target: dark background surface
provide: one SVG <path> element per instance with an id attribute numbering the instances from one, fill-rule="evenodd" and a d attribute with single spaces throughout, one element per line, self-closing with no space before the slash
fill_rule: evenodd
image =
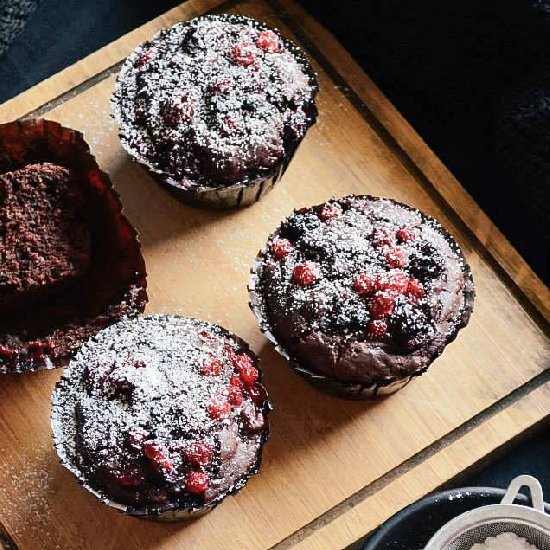
<path id="1" fill-rule="evenodd" d="M 468 0 L 440 2 L 433 0 L 333 0 L 329 1 L 301 0 L 302 4 L 333 32 L 490 216 L 543 279 L 549 282 L 550 171 L 550 1 Z M 175 0 L 138 1 L 134 0 L 43 0 L 23 31 L 0 61 L 0 102 L 10 98 L 179 3 Z M 550 496 L 550 428 L 546 428 L 476 475 L 460 480 L 460 484 L 505 487 L 514 476 L 524 472 L 536 475 Z"/>

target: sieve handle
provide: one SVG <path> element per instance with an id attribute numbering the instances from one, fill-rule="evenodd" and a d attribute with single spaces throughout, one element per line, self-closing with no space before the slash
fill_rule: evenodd
<path id="1" fill-rule="evenodd" d="M 529 488 L 533 508 L 540 512 L 544 512 L 543 492 L 539 481 L 535 478 L 529 475 L 520 475 L 512 480 L 500 504 L 512 504 L 517 497 L 521 488 L 525 486 Z"/>

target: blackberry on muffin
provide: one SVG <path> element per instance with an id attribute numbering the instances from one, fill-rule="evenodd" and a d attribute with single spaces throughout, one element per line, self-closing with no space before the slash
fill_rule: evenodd
<path id="1" fill-rule="evenodd" d="M 396 391 L 413 377 L 422 374 L 468 321 L 473 308 L 474 288 L 470 269 L 457 244 L 438 222 L 415 209 L 388 199 L 365 196 L 349 196 L 295 212 L 277 228 L 259 254 L 252 269 L 249 289 L 252 308 L 267 336 L 298 371 L 321 389 L 347 397 L 358 398 Z"/>
<path id="2" fill-rule="evenodd" d="M 181 519 L 210 510 L 227 496 L 240 490 L 259 468 L 263 446 L 269 435 L 268 413 L 270 406 L 263 386 L 257 359 L 244 341 L 220 327 L 200 320 L 181 317 L 157 315 L 122 321 L 101 332 L 81 349 L 54 390 L 52 405 L 52 427 L 55 446 L 62 462 L 86 488 L 106 503 L 128 514 L 164 521 Z"/>
<path id="3" fill-rule="evenodd" d="M 147 169 L 156 180 L 167 185 L 181 199 L 195 205 L 217 208 L 245 206 L 259 199 L 282 175 L 308 129 L 316 120 L 315 96 L 318 88 L 314 72 L 302 51 L 278 32 L 253 19 L 236 15 L 210 15 L 196 18 L 161 31 L 151 40 L 139 46 L 126 60 L 117 79 L 113 101 L 114 115 L 119 125 L 122 145 L 130 155 Z"/>

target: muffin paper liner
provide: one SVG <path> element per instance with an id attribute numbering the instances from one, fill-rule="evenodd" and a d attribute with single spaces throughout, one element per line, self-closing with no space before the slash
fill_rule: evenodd
<path id="1" fill-rule="evenodd" d="M 250 478 L 259 473 L 262 461 L 264 447 L 268 440 L 271 433 L 271 426 L 269 415 L 273 408 L 273 404 L 267 396 L 263 411 L 267 424 L 264 430 L 258 447 L 256 461 L 246 474 L 237 480 L 233 487 L 213 501 L 200 507 L 192 507 L 162 510 L 153 506 L 137 507 L 119 503 L 109 498 L 103 493 L 90 486 L 82 472 L 71 458 L 70 454 L 66 452 L 66 438 L 63 432 L 63 418 L 60 412 L 65 405 L 62 399 L 55 399 L 63 396 L 56 392 L 59 381 L 54 388 L 52 395 L 51 422 L 51 432 L 54 444 L 60 464 L 74 475 L 78 484 L 92 494 L 104 504 L 126 515 L 157 522 L 168 523 L 194 519 L 204 515 L 218 506 L 229 496 L 234 495 L 244 488 Z M 246 351 L 251 351 L 249 345 L 239 337 L 220 326 L 220 328 L 229 336 L 238 342 Z M 263 373 L 259 364 L 259 359 L 255 354 L 259 375 L 258 382 L 262 383 Z"/>
<path id="2" fill-rule="evenodd" d="M 256 318 L 262 332 L 275 349 L 297 373 L 307 380 L 320 391 L 350 400 L 362 400 L 382 396 L 391 395 L 408 384 L 412 379 L 425 373 L 433 361 L 442 353 L 446 346 L 433 356 L 426 366 L 402 378 L 389 378 L 366 384 L 356 381 L 348 381 L 335 378 L 305 366 L 296 358 L 291 355 L 279 342 L 268 319 L 261 286 L 260 273 L 263 261 L 268 250 L 267 245 L 260 250 L 251 267 L 248 287 L 249 299 L 249 306 Z M 465 281 L 464 294 L 464 303 L 460 317 L 455 326 L 455 330 L 447 340 L 446 345 L 452 342 L 462 328 L 466 326 L 472 313 L 475 294 L 471 272 L 469 267 L 450 235 L 442 228 L 446 238 L 464 261 L 462 262 Z M 268 238 L 268 242 L 277 234 L 277 230 Z"/>
<path id="3" fill-rule="evenodd" d="M 107 174 L 101 171 L 81 133 L 51 121 L 40 119 L 26 119 L 0 125 L 0 174 L 15 170 L 34 163 L 48 162 L 66 167 L 82 186 L 89 204 L 92 242 L 108 242 L 109 246 L 96 247 L 88 270 L 81 281 L 54 298 L 35 302 L 17 312 L 4 316 L 0 330 L 0 347 L 9 351 L 13 356 L 0 357 L 0 373 L 19 373 L 64 366 L 79 344 L 94 333 L 124 316 L 137 314 L 143 311 L 147 302 L 145 266 L 137 233 L 122 212 L 122 204 Z M 35 357 L 28 348 L 27 344 L 36 339 L 54 346 Z M 28 332 L 31 324 L 37 335 L 30 338 Z M 56 343 L 69 351 L 55 350 Z M 84 331 L 84 337 L 79 338 L 79 331 Z"/>
<path id="4" fill-rule="evenodd" d="M 202 188 L 185 187 L 179 183 L 168 174 L 155 169 L 149 164 L 133 156 L 128 147 L 123 143 L 124 147 L 133 160 L 140 164 L 157 183 L 167 188 L 172 195 L 183 202 L 193 207 L 213 209 L 230 209 L 250 206 L 267 194 L 282 177 L 291 159 L 289 159 L 280 164 L 273 172 L 267 175 L 260 176 L 245 184 L 239 183 L 227 187 L 207 188 Z"/>
<path id="5" fill-rule="evenodd" d="M 274 29 L 255 21 L 258 28 L 274 30 L 285 44 L 294 54 L 302 69 L 307 76 L 312 87 L 312 93 L 311 98 L 307 106 L 309 123 L 304 135 L 293 143 L 285 143 L 285 153 L 276 166 L 267 173 L 249 178 L 244 181 L 225 186 L 208 187 L 203 185 L 194 184 L 190 179 L 187 187 L 179 181 L 171 174 L 160 169 L 137 153 L 126 140 L 121 137 L 120 141 L 123 148 L 132 160 L 142 166 L 154 181 L 168 189 L 176 198 L 193 207 L 212 209 L 232 209 L 250 206 L 267 194 L 283 176 L 297 149 L 309 130 L 316 122 L 318 113 L 315 100 L 318 90 L 317 77 L 303 51 L 292 42 L 284 37 Z M 111 104 L 113 116 L 121 129 L 124 122 L 118 98 L 120 93 L 118 79 Z M 247 21 L 246 17 L 231 15 L 231 19 Z M 210 19 L 224 17 L 224 15 L 208 15 Z M 127 59 L 132 58 L 132 53 Z"/>

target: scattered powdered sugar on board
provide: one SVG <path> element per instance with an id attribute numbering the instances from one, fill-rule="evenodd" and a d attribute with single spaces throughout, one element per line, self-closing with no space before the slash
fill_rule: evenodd
<path id="1" fill-rule="evenodd" d="M 487 538 L 483 543 L 474 544 L 471 548 L 471 550 L 537 550 L 537 547 L 529 543 L 524 539 L 511 532 L 506 532 L 494 537 Z"/>
<path id="2" fill-rule="evenodd" d="M 55 481 L 51 474 L 51 463 L 55 458 L 51 448 L 40 447 L 33 449 L 27 449 L 19 455 L 17 468 L 9 461 L 0 464 L 0 477 L 8 482 L 0 484 L 0 515 L 10 527 L 10 533 L 16 541 L 19 537 L 24 535 L 25 540 L 32 539 L 46 547 L 45 541 L 48 541 L 48 548 L 66 550 L 66 545 L 53 528 L 57 524 L 53 517 L 52 502 L 56 494 Z M 14 499 L 10 497 L 14 494 L 18 494 L 22 498 Z M 4 455 L 8 450 L 0 448 L 0 452 Z"/>

